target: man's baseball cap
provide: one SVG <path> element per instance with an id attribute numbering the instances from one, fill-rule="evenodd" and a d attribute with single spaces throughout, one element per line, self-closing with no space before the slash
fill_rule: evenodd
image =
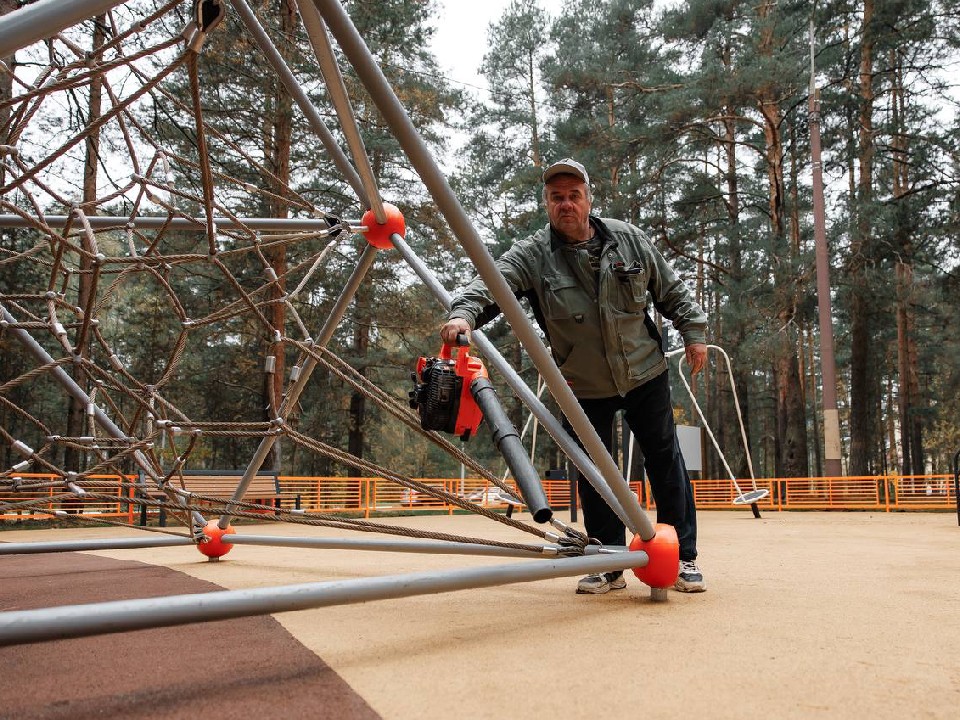
<path id="1" fill-rule="evenodd" d="M 575 176 L 582 180 L 585 184 L 589 185 L 589 176 L 583 165 L 576 161 L 570 158 L 565 158 L 548 166 L 543 173 L 543 182 L 546 183 L 554 176 L 562 174 L 567 174 Z"/>

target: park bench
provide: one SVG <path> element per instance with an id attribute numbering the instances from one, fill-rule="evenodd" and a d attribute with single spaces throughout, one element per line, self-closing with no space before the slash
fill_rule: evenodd
<path id="1" fill-rule="evenodd" d="M 191 493 L 221 499 L 231 499 L 243 475 L 243 471 L 184 471 L 182 478 L 175 476 L 171 481 L 171 485 Z M 278 510 L 281 506 L 281 500 L 284 496 L 280 491 L 277 477 L 273 472 L 260 471 L 252 479 L 243 497 L 243 501 L 264 505 L 273 505 Z M 152 499 L 162 499 L 168 497 L 157 488 L 148 486 L 148 481 L 141 477 L 142 496 Z M 148 506 L 141 506 L 140 524 L 145 526 Z M 161 526 L 165 526 L 166 512 L 161 508 L 159 512 L 159 521 Z M 296 510 L 300 508 L 300 496 L 294 496 Z"/>

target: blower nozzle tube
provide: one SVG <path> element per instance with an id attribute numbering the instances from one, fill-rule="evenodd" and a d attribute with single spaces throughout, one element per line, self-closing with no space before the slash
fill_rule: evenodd
<path id="1" fill-rule="evenodd" d="M 470 390 L 486 421 L 491 430 L 494 442 L 499 451 L 504 458 L 516 482 L 523 499 L 535 522 L 540 523 L 548 522 L 553 514 L 546 497 L 538 473 L 528 458 L 517 431 L 507 416 L 491 383 L 487 378 L 479 377 L 471 383 Z"/>

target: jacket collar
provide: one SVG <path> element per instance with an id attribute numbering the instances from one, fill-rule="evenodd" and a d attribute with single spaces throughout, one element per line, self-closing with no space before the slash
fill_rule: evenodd
<path id="1" fill-rule="evenodd" d="M 602 247 L 604 247 L 612 240 L 612 236 L 609 230 L 600 218 L 596 216 L 590 215 L 588 219 L 591 225 L 602 240 Z M 548 229 L 550 240 L 551 251 L 555 252 L 566 245 L 559 233 L 549 224 Z"/>

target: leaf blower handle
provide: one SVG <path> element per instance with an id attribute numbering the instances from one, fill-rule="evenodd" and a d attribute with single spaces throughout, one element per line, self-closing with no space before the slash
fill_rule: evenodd
<path id="1" fill-rule="evenodd" d="M 469 336 L 465 333 L 457 333 L 455 344 L 449 344 L 445 342 L 441 348 L 440 357 L 444 359 L 452 359 L 452 347 L 463 348 L 468 348 L 470 345 Z M 465 350 L 462 354 L 465 361 L 469 356 Z"/>

